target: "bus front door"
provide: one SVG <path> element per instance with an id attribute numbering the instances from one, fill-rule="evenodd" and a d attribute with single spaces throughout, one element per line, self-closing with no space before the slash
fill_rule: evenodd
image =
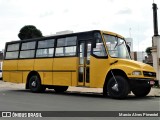
<path id="1" fill-rule="evenodd" d="M 79 50 L 78 51 L 79 55 L 78 53 L 79 57 L 79 73 L 78 86 L 88 86 L 89 88 L 90 80 L 90 61 L 91 45 L 91 41 L 80 41 L 79 44 L 79 48 L 78 46 Z"/>

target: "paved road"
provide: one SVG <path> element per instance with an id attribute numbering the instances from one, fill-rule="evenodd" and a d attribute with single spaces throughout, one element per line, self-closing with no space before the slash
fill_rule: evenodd
<path id="1" fill-rule="evenodd" d="M 128 96 L 128 98 L 124 100 L 116 100 L 109 98 L 105 98 L 99 93 L 92 93 L 72 92 L 68 92 L 61 94 L 57 94 L 52 90 L 48 90 L 44 93 L 31 93 L 30 91 L 22 89 L 14 89 L 8 88 L 10 89 L 5 88 L 7 89 L 0 89 L 0 111 L 160 111 L 160 97 L 152 97 L 148 96 L 144 98 L 137 98 L 133 96 Z M 96 118 L 98 117 L 90 118 L 85 118 L 81 117 L 83 118 L 78 118 L 75 119 L 81 120 L 88 120 L 107 119 L 109 118 Z M 117 118 L 120 119 L 125 120 L 130 119 L 134 119 L 132 118 Z M 60 120 L 65 118 L 53 118 Z M 159 118 L 152 118 L 154 120 L 159 120 Z M 69 120 L 73 119 L 74 120 L 75 118 L 66 118 Z M 147 119 L 145 118 L 139 118 L 142 119 Z M 109 119 L 114 119 L 115 118 L 111 118 Z M 1 117 L 0 120 L 2 119 Z M 47 118 L 50 119 L 52 118 Z"/>

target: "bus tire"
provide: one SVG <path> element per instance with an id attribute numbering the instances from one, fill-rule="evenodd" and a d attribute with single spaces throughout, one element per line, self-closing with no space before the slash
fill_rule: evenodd
<path id="1" fill-rule="evenodd" d="M 149 94 L 150 90 L 151 90 L 151 86 L 140 86 L 138 87 L 134 87 L 136 88 L 132 89 L 133 94 L 137 97 L 144 97 Z"/>
<path id="2" fill-rule="evenodd" d="M 41 80 L 39 76 L 37 75 L 32 75 L 29 80 L 29 88 L 32 92 L 36 93 L 40 92 L 44 92 L 46 88 L 45 87 L 41 85 Z"/>
<path id="3" fill-rule="evenodd" d="M 103 95 L 104 97 L 108 97 L 107 86 L 105 82 L 103 89 Z"/>
<path id="4" fill-rule="evenodd" d="M 54 86 L 54 89 L 56 93 L 60 93 L 65 92 L 68 88 L 68 86 Z"/>
<path id="5" fill-rule="evenodd" d="M 124 77 L 120 76 L 115 76 L 115 79 L 114 78 L 114 77 L 111 77 L 108 82 L 107 86 L 108 96 L 112 98 L 119 99 L 121 99 L 126 98 L 129 92 L 129 86 L 128 82 Z M 116 83 L 117 80 L 118 87 L 117 88 L 119 89 L 115 89 L 115 87 L 114 87 Z M 115 80 L 116 79 L 116 82 Z"/>

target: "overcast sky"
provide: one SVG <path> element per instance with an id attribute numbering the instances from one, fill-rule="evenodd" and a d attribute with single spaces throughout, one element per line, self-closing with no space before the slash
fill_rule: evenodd
<path id="1" fill-rule="evenodd" d="M 141 51 L 146 49 L 147 47 L 152 46 L 153 27 L 152 6 L 153 0 L 1 0 L 0 1 L 0 49 L 1 51 L 4 47 L 6 42 L 15 40 L 19 40 L 17 35 L 20 29 L 25 25 L 34 25 L 41 30 L 44 36 L 47 35 L 53 34 L 58 31 L 71 30 L 75 32 L 92 30 L 97 29 L 105 30 L 115 32 L 125 37 L 133 37 L 133 47 L 134 51 Z M 160 9 L 160 4 L 160 0 L 154 0 L 155 1 Z M 160 20 L 160 10 L 159 8 L 158 12 L 159 22 Z"/>

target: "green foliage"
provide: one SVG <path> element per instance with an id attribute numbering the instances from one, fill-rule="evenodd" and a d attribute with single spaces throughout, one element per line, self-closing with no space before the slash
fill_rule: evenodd
<path id="1" fill-rule="evenodd" d="M 146 51 L 144 51 L 148 54 L 146 55 L 151 55 L 151 49 L 152 51 L 151 47 L 146 48 Z"/>
<path id="2" fill-rule="evenodd" d="M 41 37 L 42 37 L 42 35 L 41 31 L 34 26 L 32 25 L 27 25 L 21 28 L 19 33 L 18 36 L 21 40 L 34 38 Z"/>

